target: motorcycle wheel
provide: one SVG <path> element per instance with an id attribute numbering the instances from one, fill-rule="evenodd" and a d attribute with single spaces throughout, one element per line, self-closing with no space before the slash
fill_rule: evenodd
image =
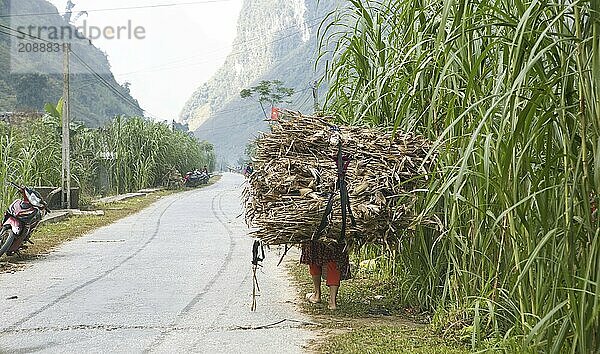
<path id="1" fill-rule="evenodd" d="M 15 235 L 10 227 L 5 227 L 0 230 L 0 256 L 1 256 L 9 249 L 13 242 L 15 238 Z"/>

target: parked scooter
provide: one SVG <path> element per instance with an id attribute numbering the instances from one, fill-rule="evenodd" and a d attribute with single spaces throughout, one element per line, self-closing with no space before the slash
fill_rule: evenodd
<path id="1" fill-rule="evenodd" d="M 0 257 L 4 254 L 12 255 L 22 249 L 27 249 L 26 243 L 33 243 L 30 238 L 42 219 L 49 211 L 46 203 L 38 192 L 31 188 L 19 186 L 11 182 L 9 184 L 18 189 L 22 196 L 22 199 L 18 199 L 14 201 L 5 213 L 0 231 Z"/>
<path id="2" fill-rule="evenodd" d="M 207 173 L 196 170 L 196 171 L 186 173 L 185 177 L 184 178 L 184 185 L 187 187 L 196 187 L 203 184 L 207 184 L 208 183 L 210 179 L 210 175 Z"/>

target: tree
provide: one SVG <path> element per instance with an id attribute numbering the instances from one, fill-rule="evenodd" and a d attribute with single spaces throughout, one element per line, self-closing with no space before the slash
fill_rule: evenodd
<path id="1" fill-rule="evenodd" d="M 265 109 L 265 104 L 270 104 L 271 110 L 276 104 L 283 103 L 292 103 L 288 100 L 294 93 L 294 89 L 285 87 L 283 82 L 278 80 L 274 80 L 272 81 L 261 81 L 258 85 L 241 91 L 240 94 L 241 98 L 246 99 L 253 98 L 258 101 L 265 116 L 265 120 L 269 118 Z"/>
<path id="2" fill-rule="evenodd" d="M 64 101 L 61 97 L 56 105 L 52 103 L 46 103 L 44 107 L 46 113 L 43 120 L 45 124 L 52 127 L 56 131 L 58 135 L 62 135 L 62 124 Z M 69 126 L 70 132 L 70 137 L 72 138 L 87 129 L 82 122 L 70 122 Z"/>
<path id="3" fill-rule="evenodd" d="M 77 5 L 70 0 L 68 0 L 63 18 L 67 23 L 76 22 L 80 17 L 85 16 L 83 15 L 88 16 L 88 12 L 86 11 L 79 11 L 74 18 L 72 18 L 72 14 L 73 14 L 72 10 Z"/>

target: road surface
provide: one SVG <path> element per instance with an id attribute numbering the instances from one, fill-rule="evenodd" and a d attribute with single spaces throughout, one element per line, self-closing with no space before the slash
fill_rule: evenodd
<path id="1" fill-rule="evenodd" d="M 275 267 L 279 258 L 276 252 L 267 255 L 265 266 L 258 275 L 262 293 L 258 300 L 258 311 L 250 312 L 252 299 L 251 240 L 243 220 L 240 199 L 243 177 L 227 173 L 216 185 L 167 197 L 139 213 L 66 244 L 24 270 L 11 274 L 0 274 L 0 353 L 46 352 L 51 353 L 127 353 L 146 352 L 169 353 L 301 353 L 310 338 L 307 319 L 294 308 L 294 293 L 282 268 Z"/>

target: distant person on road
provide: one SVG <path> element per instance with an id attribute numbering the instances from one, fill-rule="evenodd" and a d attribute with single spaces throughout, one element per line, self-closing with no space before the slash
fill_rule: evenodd
<path id="1" fill-rule="evenodd" d="M 204 166 L 202 170 L 202 174 L 203 174 L 207 176 L 209 176 L 209 172 L 207 166 Z"/>
<path id="2" fill-rule="evenodd" d="M 248 178 L 253 172 L 253 164 L 252 162 L 248 163 L 248 164 L 244 170 L 244 176 Z"/>
<path id="3" fill-rule="evenodd" d="M 327 245 L 317 241 L 313 241 L 302 245 L 302 253 L 300 263 L 309 265 L 309 271 L 313 280 L 314 292 L 306 294 L 306 299 L 311 303 L 315 304 L 321 302 L 321 281 L 323 274 L 323 267 L 326 271 L 326 284 L 330 290 L 330 294 L 328 306 L 330 310 L 337 310 L 337 296 L 341 280 L 346 280 L 351 278 L 348 252 L 345 249 L 345 245 L 337 244 Z"/>

